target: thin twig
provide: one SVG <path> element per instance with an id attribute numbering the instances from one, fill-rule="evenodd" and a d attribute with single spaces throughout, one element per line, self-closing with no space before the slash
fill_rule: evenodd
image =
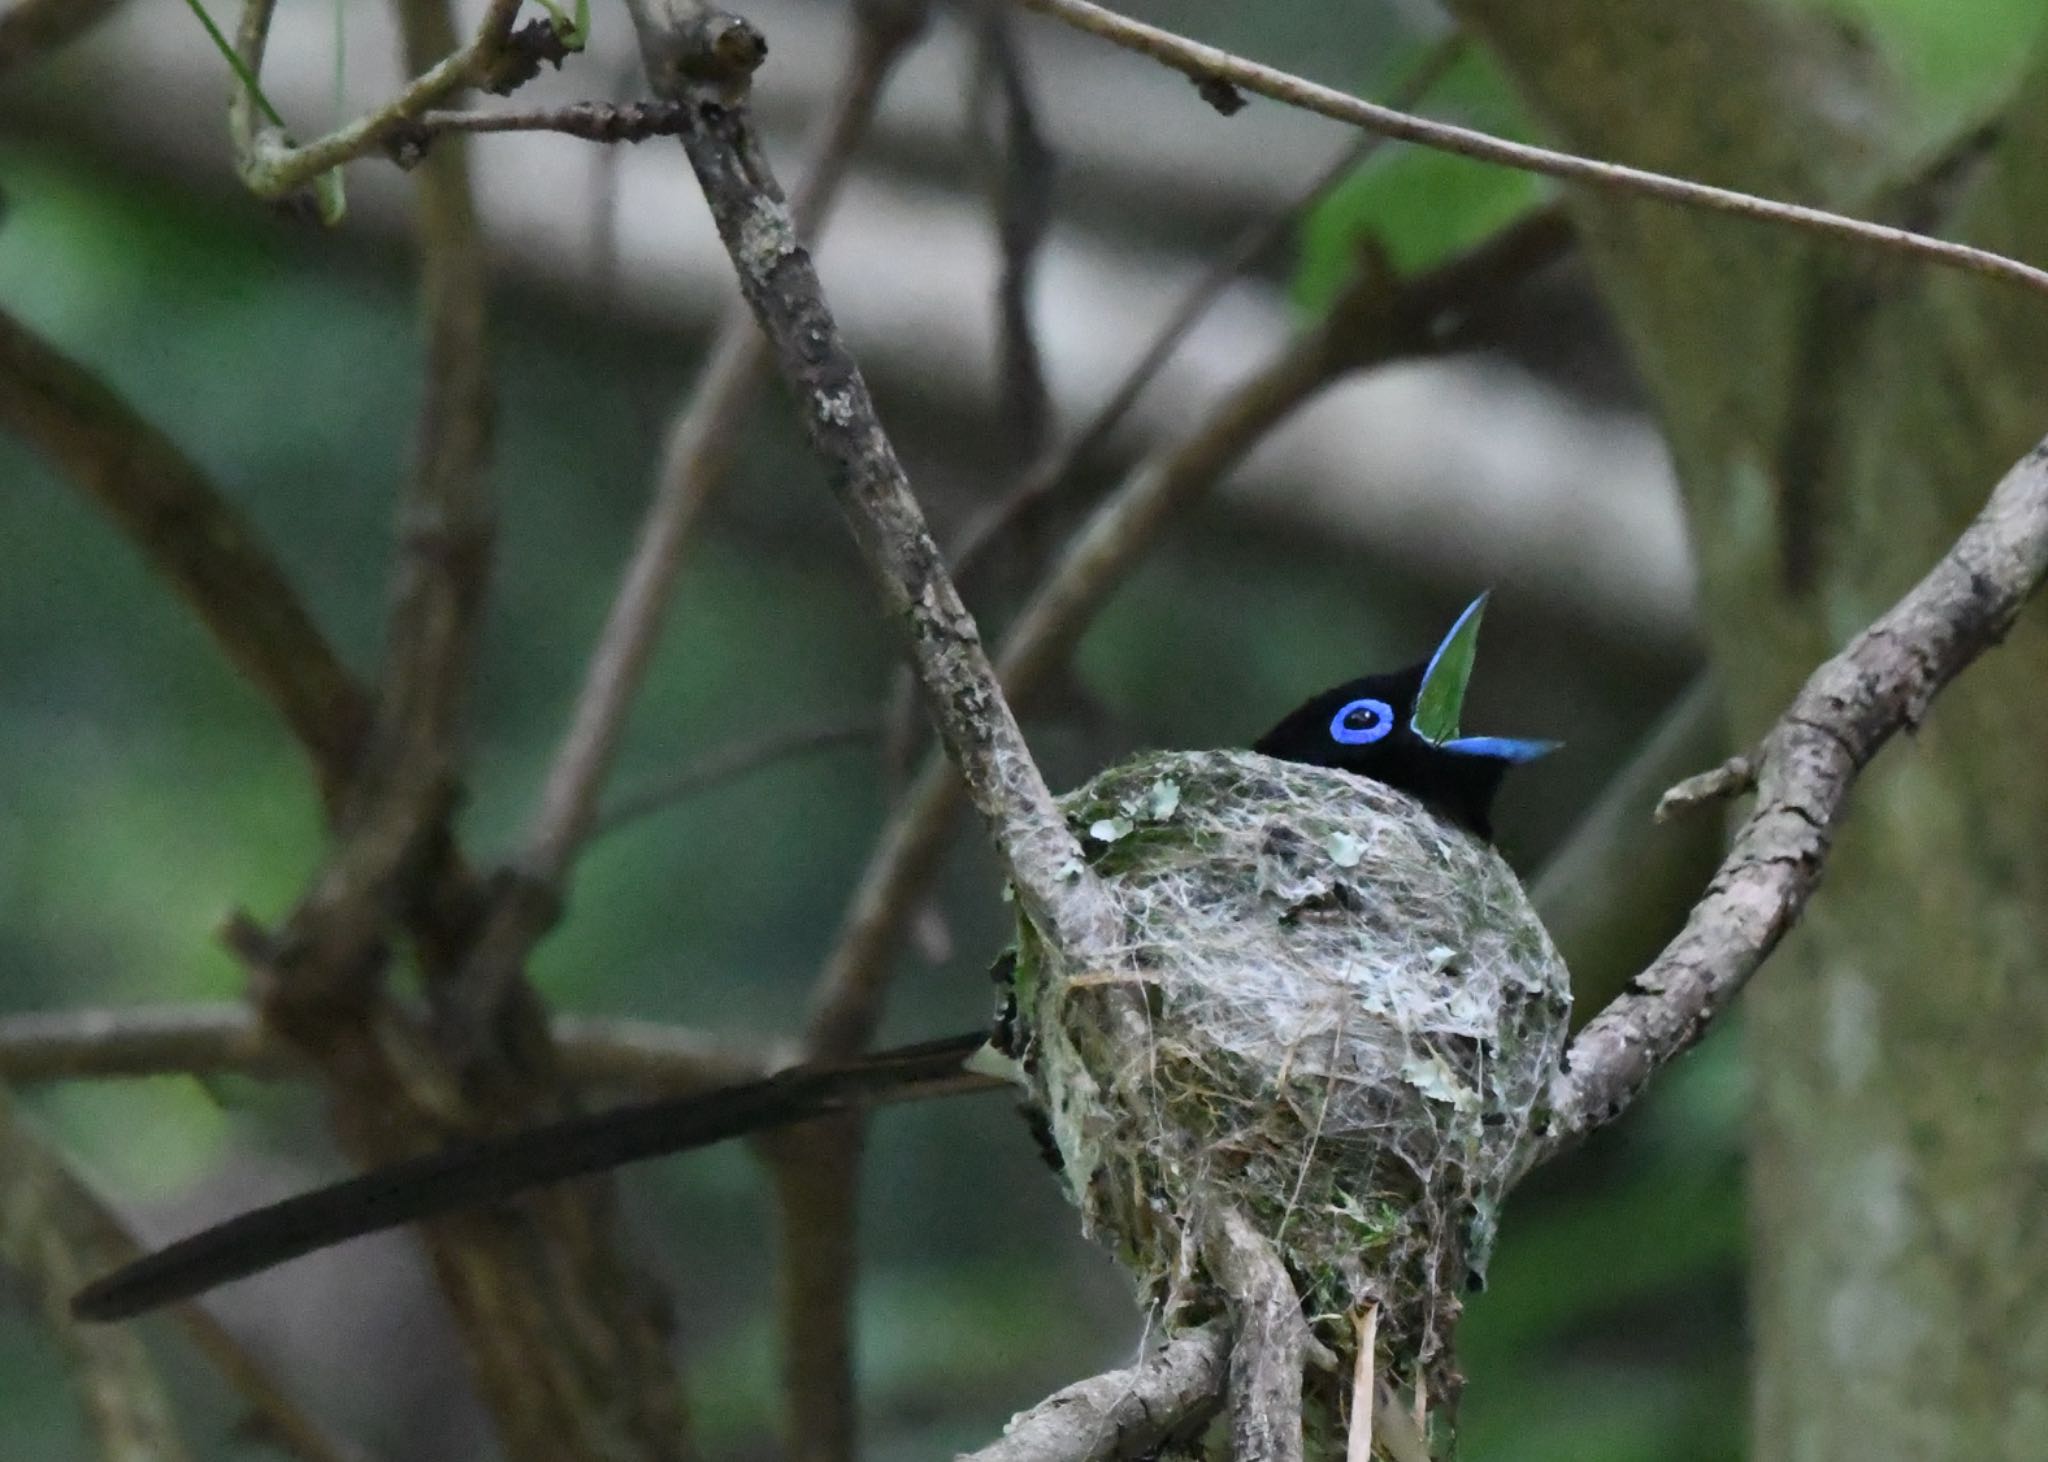
<path id="1" fill-rule="evenodd" d="M 543 107 L 483 111 L 435 110 L 423 112 L 392 138 L 392 146 L 404 156 L 408 148 L 443 133 L 555 132 L 595 143 L 637 143 L 651 138 L 675 135 L 679 125 L 678 110 L 673 104 L 657 101 L 622 103 L 590 101 Z"/>
<path id="2" fill-rule="evenodd" d="M 1658 800 L 1653 816 L 1657 822 L 1669 821 L 1698 810 L 1707 805 L 1730 800 L 1754 790 L 1756 783 L 1756 769 L 1749 756 L 1737 755 L 1706 771 L 1684 779 L 1668 788 Z"/>
<path id="3" fill-rule="evenodd" d="M 1001 403 L 1011 460 L 1028 460 L 1042 452 L 1050 418 L 1050 397 L 1030 308 L 1033 282 L 1051 216 L 1055 159 L 1039 121 L 1037 101 L 1003 0 L 977 0 L 973 20 L 977 57 L 976 89 L 982 102 L 995 101 L 1000 138 L 983 139 L 987 185 L 995 219 L 1001 265 L 996 289 L 999 369 L 997 399 Z"/>
<path id="4" fill-rule="evenodd" d="M 1571 1043 L 1566 1069 L 1550 1084 L 1548 1129 L 1532 1165 L 1621 1114 L 1654 1073 L 1696 1041 L 1797 919 L 1818 881 L 1855 778 L 1894 733 L 1919 724 L 1941 687 L 2002 638 L 2048 571 L 2048 441 L 2024 456 L 1994 489 L 1985 507 L 1923 579 L 1839 653 L 1814 671 L 1754 755 L 1758 801 L 1680 935 Z"/>
<path id="5" fill-rule="evenodd" d="M 1218 1406 L 1228 1376 L 1230 1340 L 1226 1327 L 1214 1322 L 1169 1338 L 1152 1353 L 1130 1368 L 1103 1373 L 1063 1388 L 1007 1422 L 1002 1439 L 963 1458 L 960 1462 L 1105 1462 L 1156 1455 L 1163 1443 L 1196 1433 Z"/>
<path id="6" fill-rule="evenodd" d="M 233 1075 L 269 1080 L 311 1076 L 316 1072 L 303 1053 L 264 1024 L 244 1002 L 80 1009 L 0 1016 L 0 1082 L 20 1087 L 62 1080 L 187 1075 L 201 1077 Z M 794 1061 L 794 1047 L 751 1045 L 687 1028 L 652 1022 L 564 1015 L 550 1023 L 564 1080 L 581 1088 L 610 1087 L 677 1093 L 750 1080 Z"/>
<path id="7" fill-rule="evenodd" d="M 560 882 L 575 851 L 589 833 L 625 718 L 657 642 L 689 532 L 728 468 L 739 430 L 766 377 L 766 344 L 744 302 L 737 302 L 720 329 L 703 372 L 677 416 L 665 449 L 657 488 L 586 672 L 569 728 L 558 750 L 526 838 L 521 862 L 524 875 L 552 885 Z M 917 33 L 916 26 L 864 26 L 857 31 L 837 96 L 806 150 L 810 162 L 791 208 L 803 238 L 813 238 L 846 176 L 852 153 L 865 136 L 889 74 Z M 681 118 L 684 105 L 672 99 L 659 103 Z"/>
<path id="8" fill-rule="evenodd" d="M 1065 660 L 1096 611 L 1155 541 L 1163 526 L 1207 491 L 1281 421 L 1336 379 L 1363 366 L 1454 342 L 1434 329 L 1442 320 L 1471 314 L 1562 252 L 1571 235 L 1560 214 L 1544 210 L 1473 250 L 1397 288 L 1367 271 L 1342 292 L 1324 319 L 1206 412 L 1195 432 L 1140 463 L 1080 530 L 1003 639 L 998 665 L 1008 694 L 1027 700 Z M 879 1018 L 882 993 L 907 914 L 937 861 L 961 792 L 948 767 L 932 759 L 899 801 L 857 886 L 818 982 L 808 1029 L 808 1046 L 819 1053 L 842 1054 L 865 1043 Z"/>
<path id="9" fill-rule="evenodd" d="M 1379 1305 L 1369 1301 L 1353 1318 L 1355 1351 L 1350 1399 L 1351 1412 L 1347 1433 L 1346 1462 L 1373 1462 L 1373 1421 L 1377 1408 L 1377 1329 Z"/>
<path id="10" fill-rule="evenodd" d="M 1015 0 L 1021 5 L 1161 63 L 1204 85 L 1224 84 L 1395 139 L 1537 174 L 1723 214 L 1805 230 L 1820 235 L 1900 253 L 1980 275 L 2006 280 L 2038 293 L 2048 293 L 2048 272 L 1994 252 L 1850 217 L 1827 210 L 1780 201 L 1619 164 L 1512 141 L 1383 106 L 1135 20 L 1085 0 Z"/>
<path id="11" fill-rule="evenodd" d="M 597 819 L 589 834 L 592 839 L 617 831 L 621 827 L 737 779 L 781 763 L 823 751 L 872 742 L 879 733 L 879 725 L 870 718 L 838 724 L 799 729 L 779 736 L 748 735 L 705 755 L 673 775 L 626 794 Z"/>
<path id="12" fill-rule="evenodd" d="M 432 56 L 416 58 L 417 75 L 392 100 L 311 142 L 294 146 L 278 127 L 259 124 L 246 88 L 238 88 L 234 115 L 242 182 L 259 197 L 283 198 L 343 163 L 388 149 L 393 137 L 413 125 L 416 117 L 468 88 L 506 89 L 532 74 L 539 58 L 519 58 L 512 31 L 521 0 L 491 0 L 468 43 L 458 47 L 451 32 L 449 46 Z M 260 75 L 274 0 L 256 0 L 246 7 L 236 46 L 251 73 Z M 545 53 L 541 23 L 541 30 L 530 33 L 529 44 Z"/>

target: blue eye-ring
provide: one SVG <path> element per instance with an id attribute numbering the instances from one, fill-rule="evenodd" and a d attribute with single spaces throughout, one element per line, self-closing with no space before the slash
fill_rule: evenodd
<path id="1" fill-rule="evenodd" d="M 1338 710 L 1331 721 L 1329 731 L 1334 741 L 1349 745 L 1368 744 L 1383 739 L 1394 727 L 1393 709 L 1384 701 L 1368 697 L 1351 701 Z"/>

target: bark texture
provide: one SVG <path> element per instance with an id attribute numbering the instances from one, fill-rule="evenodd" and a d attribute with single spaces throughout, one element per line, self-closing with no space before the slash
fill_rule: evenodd
<path id="1" fill-rule="evenodd" d="M 2048 628 L 2037 610 L 1866 776 L 1808 922 L 1746 999 L 1754 1070 L 1756 1456 L 1765 1459 L 1921 1459 L 2035 1455 L 2048 1431 L 2048 1127 L 2048 971 L 2048 776 L 2034 732 L 2048 708 Z M 1609 299 L 1656 399 L 1680 471 L 1701 568 L 1704 620 L 1739 746 L 1769 724 L 1804 674 L 1917 579 L 2047 422 L 2048 311 L 2005 290 L 1761 228 L 1613 198 L 1573 199 Z M 2002 121 L 1936 161 L 1906 153 L 1894 103 L 1866 53 L 1840 32 L 1770 5 L 1657 6 L 1597 0 L 1458 0 L 1454 8 L 1492 45 L 1539 119 L 1569 148 L 1902 223 L 2038 261 L 2048 253 L 2048 63 L 2035 61 Z"/>

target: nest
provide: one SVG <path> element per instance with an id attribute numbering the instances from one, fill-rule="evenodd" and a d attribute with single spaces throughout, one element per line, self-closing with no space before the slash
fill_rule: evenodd
<path id="1" fill-rule="evenodd" d="M 1570 996 L 1565 969 L 1513 873 L 1493 849 L 1395 790 L 1349 774 L 1230 751 L 1146 755 L 1104 772 L 1061 803 L 1122 914 L 1124 942 L 1116 968 L 1071 969 L 1020 920 L 1016 990 L 1031 1082 L 1089 1231 L 1111 1245 L 1170 1326 L 1212 1313 L 1220 1297 L 1199 1258 L 1204 1205 L 1227 1201 L 1249 1215 L 1285 1261 L 1317 1335 L 1341 1355 L 1351 1354 L 1352 1316 L 1378 1305 L 1378 1371 L 1438 1402 L 1457 1394 L 1451 1339 L 1463 1292 L 1482 1281 L 1498 1208 L 1564 1044 Z"/>

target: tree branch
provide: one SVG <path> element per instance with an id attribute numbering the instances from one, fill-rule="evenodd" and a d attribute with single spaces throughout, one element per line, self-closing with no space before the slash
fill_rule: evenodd
<path id="1" fill-rule="evenodd" d="M 1723 852 L 1723 830 L 1709 817 L 1680 826 L 1660 825 L 1651 814 L 1659 793 L 1687 770 L 1721 753 L 1726 745 L 1725 713 L 1711 675 L 1703 671 L 1674 701 L 1529 882 L 1530 898 L 1572 974 L 1575 999 L 1588 1015 L 1620 991 L 1625 982 L 1667 943 L 1708 881 Z"/>
<path id="2" fill-rule="evenodd" d="M 385 658 L 371 732 L 330 853 L 273 944 L 271 966 L 276 977 L 263 991 L 280 1017 L 303 1038 L 319 1038 L 317 1010 L 337 1000 L 359 1004 L 383 969 L 388 916 L 397 891 L 426 871 L 454 799 L 463 720 L 488 570 L 490 508 L 485 474 L 492 424 L 485 302 L 486 263 L 463 140 L 450 138 L 418 171 L 421 307 L 426 336 L 426 364 L 416 465 L 399 507 L 400 546 Z M 396 0 L 409 66 L 453 44 L 453 21 L 445 0 Z"/>
<path id="3" fill-rule="evenodd" d="M 340 164 L 389 148 L 393 140 L 415 125 L 414 118 L 469 87 L 508 91 L 530 77 L 543 59 L 559 60 L 563 49 L 549 22 L 540 22 L 515 37 L 512 28 L 521 0 L 491 0 L 469 41 L 458 46 L 452 28 L 445 33 L 446 45 L 430 53 L 412 53 L 407 64 L 416 76 L 391 101 L 304 145 L 294 145 L 280 127 L 259 123 L 246 88 L 237 87 L 234 124 L 243 183 L 260 198 L 283 199 Z M 245 10 L 236 46 L 251 74 L 260 76 L 274 0 L 254 0 Z"/>
<path id="4" fill-rule="evenodd" d="M 1855 778 L 1896 731 L 1917 726 L 1942 686 L 2003 637 L 2048 570 L 2048 441 L 2032 449 L 1998 484 L 1981 513 L 1920 582 L 1840 653 L 1817 668 L 1754 754 L 1758 800 L 1680 935 L 1571 1043 L 1565 1071 L 1551 1083 L 1547 1128 L 1533 1165 L 1621 1114 L 1655 1072 L 1694 1043 L 1793 924 L 1816 887 Z"/>
<path id="5" fill-rule="evenodd" d="M 0 1016 L 0 1081 L 19 1087 L 61 1080 L 188 1075 L 198 1077 L 234 1075 L 270 1080 L 310 1076 L 315 1070 L 304 1053 L 260 1021 L 244 1002 L 68 1010 Z M 551 1026 L 564 1080 L 583 1088 L 606 1086 L 679 1093 L 751 1080 L 795 1061 L 796 1050 L 772 1045 L 752 1047 L 684 1027 L 610 1018 L 557 1016 Z"/>
<path id="6" fill-rule="evenodd" d="M 1228 1378 L 1230 1345 L 1227 1327 L 1214 1322 L 1171 1338 L 1136 1365 L 1074 1383 L 1009 1421 L 1002 1439 L 963 1458 L 961 1462 L 1107 1462 L 1155 1455 L 1163 1442 L 1199 1429 L 1219 1403 Z"/>
<path id="7" fill-rule="evenodd" d="M 255 531 L 194 462 L 102 381 L 5 313 L 0 311 L 0 424 L 27 442 L 86 493 L 196 614 L 239 672 L 274 706 L 312 761 L 323 799 L 331 810 L 341 801 L 370 720 L 370 698 L 327 641 Z"/>
<path id="8" fill-rule="evenodd" d="M 1521 143 L 1387 108 L 1129 18 L 1085 0 L 1017 0 L 1018 4 L 1160 62 L 1202 85 L 1233 87 L 1395 139 L 1604 190 L 1652 198 L 1671 204 L 1774 224 L 1900 254 L 2016 284 L 2048 295 L 2048 272 L 1987 250 L 1802 205 L 1778 201 L 1656 172 Z"/>
<path id="9" fill-rule="evenodd" d="M 1202 1258 L 1228 1302 L 1235 1323 L 1228 1384 L 1233 1457 L 1265 1462 L 1299 1462 L 1303 1455 L 1302 1374 L 1313 1341 L 1296 1290 L 1277 1251 L 1242 1211 L 1221 1201 L 1202 1228 Z"/>

